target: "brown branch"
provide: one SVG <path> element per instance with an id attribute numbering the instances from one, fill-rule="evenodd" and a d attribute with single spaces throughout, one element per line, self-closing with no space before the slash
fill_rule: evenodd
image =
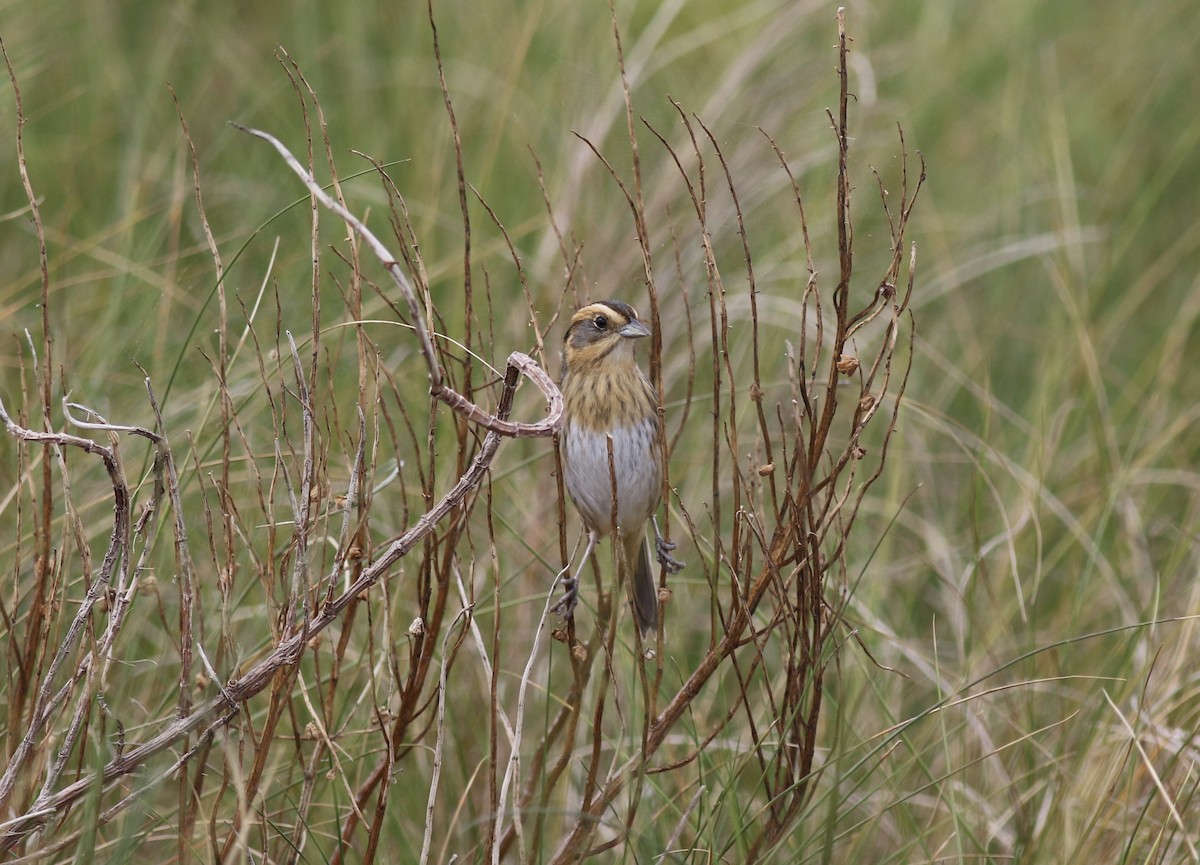
<path id="1" fill-rule="evenodd" d="M 59 672 L 79 641 L 96 603 L 105 596 L 118 561 L 128 555 L 130 519 L 129 511 L 130 501 L 128 489 L 114 450 L 88 439 L 65 433 L 42 432 L 19 426 L 9 415 L 0 400 L 0 418 L 12 436 L 27 442 L 37 442 L 52 448 L 74 447 L 100 457 L 109 476 L 113 491 L 113 526 L 108 547 L 100 571 L 81 603 L 45 674 L 31 710 L 27 727 L 12 755 L 0 782 L 0 809 L 8 803 L 19 775 L 33 751 L 37 737 L 53 712 L 73 687 L 91 669 L 92 655 L 86 655 L 69 681 L 52 698 L 51 690 Z M 40 806 L 36 802 L 31 810 L 38 811 Z"/>
<path id="2" fill-rule="evenodd" d="M 351 229 L 361 237 L 389 273 L 404 298 L 428 368 L 432 395 L 469 420 L 505 437 L 543 437 L 552 435 L 558 427 L 558 419 L 561 415 L 561 396 L 547 374 L 528 356 L 515 351 L 509 358 L 509 370 L 516 366 L 519 372 L 532 380 L 543 392 L 550 404 L 550 413 L 553 418 L 534 424 L 523 424 L 500 420 L 447 386 L 430 335 L 431 329 L 411 283 L 401 268 L 398 261 L 367 226 L 340 203 L 331 198 L 279 140 L 268 133 L 236 124 L 231 124 L 236 128 L 270 143 L 309 190 L 323 205 L 343 219 Z"/>
<path id="3" fill-rule="evenodd" d="M 214 715 L 227 713 L 267 688 L 279 672 L 295 664 L 308 640 L 335 622 L 346 607 L 386 575 L 392 565 L 426 537 L 444 516 L 453 511 L 484 477 L 504 437 L 551 436 L 561 424 L 561 393 L 529 356 L 514 352 L 510 357 L 504 385 L 504 401 L 510 400 L 522 373 L 528 376 L 543 392 L 550 406 L 548 417 L 535 424 L 517 424 L 487 418 L 488 433 L 476 458 L 451 490 L 381 554 L 344 593 L 321 606 L 306 628 L 287 637 L 269 654 L 244 673 L 230 680 L 219 694 L 193 710 L 187 717 L 175 719 L 147 741 L 124 751 L 98 771 L 55 792 L 45 791 L 21 816 L 6 823 L 0 838 L 0 851 L 8 852 L 26 835 L 98 784 L 106 785 L 138 769 L 146 761 L 207 724 Z M 49 688 L 114 566 L 128 527 L 128 496 L 113 452 L 93 441 L 63 433 L 45 433 L 20 427 L 12 421 L 0 402 L 0 416 L 11 433 L 22 440 L 76 447 L 101 456 L 114 484 L 115 510 L 113 538 L 100 575 L 82 606 L 45 679 L 32 722 L 0 782 L 0 802 L 6 801 L 49 713 Z"/>
<path id="4" fill-rule="evenodd" d="M 50 627 L 48 615 L 52 601 L 55 567 L 51 530 L 54 496 L 52 469 L 53 443 L 43 442 L 40 513 L 34 516 L 35 581 L 29 607 L 30 613 L 24 627 L 26 634 L 22 662 L 9 702 L 10 730 L 19 728 L 24 707 L 39 663 L 38 656 L 45 644 L 40 641 L 44 630 Z M 43 428 L 48 432 L 53 427 L 50 413 L 53 372 L 52 343 L 50 324 L 50 288 L 49 265 L 45 231 L 38 199 L 30 179 L 24 148 L 23 131 L 27 120 L 15 71 L 4 42 L 0 37 L 0 52 L 3 56 L 14 96 L 16 115 L 16 150 L 18 171 L 26 197 L 37 240 L 41 294 L 42 356 L 40 366 L 34 351 L 34 375 L 40 386 Z M 0 790 L 0 803 L 4 802 L 5 794 Z M 26 331 L 32 350 L 33 340 Z"/>

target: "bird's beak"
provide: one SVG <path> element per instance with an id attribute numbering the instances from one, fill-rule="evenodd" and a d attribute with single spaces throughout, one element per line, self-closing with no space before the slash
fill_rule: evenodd
<path id="1" fill-rule="evenodd" d="M 643 323 L 637 320 L 632 320 L 617 331 L 620 336 L 628 338 L 638 338 L 650 336 L 651 332 Z"/>

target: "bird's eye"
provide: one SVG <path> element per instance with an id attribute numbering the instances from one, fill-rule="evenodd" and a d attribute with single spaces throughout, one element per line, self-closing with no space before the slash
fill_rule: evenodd
<path id="1" fill-rule="evenodd" d="M 602 331 L 607 329 L 609 322 L 608 317 L 602 314 L 596 316 L 592 321 L 593 324 L 597 329 Z"/>

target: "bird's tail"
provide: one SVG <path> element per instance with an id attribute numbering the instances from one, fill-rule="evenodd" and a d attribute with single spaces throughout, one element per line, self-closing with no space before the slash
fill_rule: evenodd
<path id="1" fill-rule="evenodd" d="M 624 540 L 624 557 L 628 565 L 626 573 L 632 572 L 632 604 L 635 617 L 644 639 L 657 631 L 658 623 L 658 591 L 651 568 L 651 561 L 644 529 L 627 536 Z"/>

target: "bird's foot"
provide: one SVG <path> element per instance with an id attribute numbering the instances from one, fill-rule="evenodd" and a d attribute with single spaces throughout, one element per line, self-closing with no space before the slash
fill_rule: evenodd
<path id="1" fill-rule="evenodd" d="M 571 577 L 563 579 L 562 583 L 564 588 L 563 596 L 551 607 L 551 611 L 565 619 L 571 619 L 579 600 L 579 592 L 578 579 Z"/>
<path id="2" fill-rule="evenodd" d="M 677 573 L 684 567 L 685 562 L 679 560 L 670 555 L 670 551 L 676 549 L 676 544 L 668 539 L 656 534 L 656 557 L 659 563 L 671 574 Z"/>

